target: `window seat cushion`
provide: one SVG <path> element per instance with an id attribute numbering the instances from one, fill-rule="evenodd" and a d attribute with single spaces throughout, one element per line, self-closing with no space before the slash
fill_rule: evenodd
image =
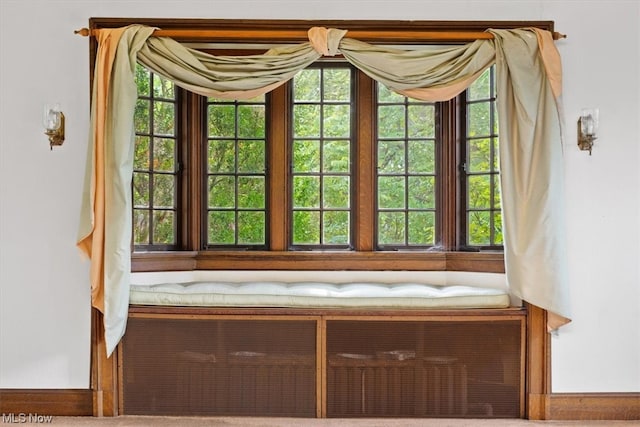
<path id="1" fill-rule="evenodd" d="M 402 308 L 428 309 L 487 308 L 507 308 L 510 304 L 509 295 L 503 290 L 488 288 L 465 286 L 435 286 L 418 283 L 387 283 L 365 282 L 337 283 L 317 282 L 208 282 L 170 283 L 150 285 L 132 285 L 130 292 L 130 304 L 141 305 L 227 307 L 289 307 L 318 308 Z"/>

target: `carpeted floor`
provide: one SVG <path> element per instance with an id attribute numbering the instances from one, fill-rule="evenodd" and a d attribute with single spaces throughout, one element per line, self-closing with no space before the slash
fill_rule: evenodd
<path id="1" fill-rule="evenodd" d="M 516 419 L 382 419 L 317 419 L 283 418 L 233 417 L 162 417 L 140 416 L 121 416 L 113 418 L 73 417 L 54 417 L 50 423 L 55 425 L 79 427 L 85 426 L 90 427 L 167 427 L 171 426 L 222 427 L 350 427 L 477 427 L 606 427 L 623 427 L 640 426 L 640 421 L 531 421 Z"/>

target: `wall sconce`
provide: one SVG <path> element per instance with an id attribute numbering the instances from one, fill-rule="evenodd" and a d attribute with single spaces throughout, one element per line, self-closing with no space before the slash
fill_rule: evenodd
<path id="1" fill-rule="evenodd" d="M 63 144 L 65 137 L 65 116 L 60 110 L 59 104 L 53 105 L 44 105 L 43 125 L 45 129 L 45 133 L 48 137 L 52 151 L 53 146 L 59 146 Z"/>
<path id="2" fill-rule="evenodd" d="M 578 139 L 577 143 L 580 149 L 584 151 L 588 150 L 590 156 L 594 142 L 597 138 L 596 134 L 598 129 L 599 111 L 597 108 L 591 108 L 589 109 L 583 109 L 580 117 L 578 121 Z"/>

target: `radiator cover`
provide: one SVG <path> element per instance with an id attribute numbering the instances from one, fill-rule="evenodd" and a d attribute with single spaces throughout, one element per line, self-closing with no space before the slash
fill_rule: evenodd
<path id="1" fill-rule="evenodd" d="M 524 416 L 524 317 L 492 318 L 488 320 L 446 317 L 407 321 L 396 318 L 334 318 L 327 316 L 288 318 L 249 316 L 208 316 L 146 317 L 130 317 L 127 332 L 120 347 L 122 395 L 121 411 L 125 414 L 150 415 L 240 415 L 312 417 L 470 417 L 475 418 L 520 417 Z"/>

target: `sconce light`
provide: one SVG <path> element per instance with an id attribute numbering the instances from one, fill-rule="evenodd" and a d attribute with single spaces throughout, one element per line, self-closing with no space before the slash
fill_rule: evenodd
<path id="1" fill-rule="evenodd" d="M 65 116 L 60 110 L 59 104 L 53 105 L 44 105 L 43 125 L 45 129 L 45 133 L 49 139 L 51 149 L 52 151 L 53 146 L 59 146 L 63 144 L 65 137 Z"/>
<path id="2" fill-rule="evenodd" d="M 591 153 L 594 142 L 597 138 L 596 134 L 598 129 L 599 111 L 597 108 L 591 108 L 589 109 L 583 109 L 580 117 L 578 121 L 578 141 L 577 143 L 580 149 L 584 151 L 588 150 L 591 156 Z"/>

